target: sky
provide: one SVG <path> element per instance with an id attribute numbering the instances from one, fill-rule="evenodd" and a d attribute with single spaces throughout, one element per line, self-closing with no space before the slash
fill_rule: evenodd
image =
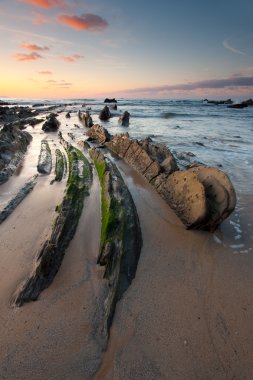
<path id="1" fill-rule="evenodd" d="M 0 58 L 1 66 L 0 97 L 61 98 L 114 97 L 141 98 L 221 98 L 246 98 L 253 97 L 253 0 L 214 0 L 210 1 L 190 0 L 158 0 L 154 1 L 138 0 L 0 0 Z"/>

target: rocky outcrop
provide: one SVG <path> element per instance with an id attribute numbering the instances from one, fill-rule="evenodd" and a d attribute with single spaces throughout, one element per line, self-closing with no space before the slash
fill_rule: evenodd
<path id="1" fill-rule="evenodd" d="M 4 126 L 0 132 L 0 184 L 6 182 L 11 175 L 15 172 L 23 157 L 27 149 L 28 145 L 32 139 L 32 136 L 28 132 L 19 130 L 16 126 L 8 125 Z"/>
<path id="2" fill-rule="evenodd" d="M 214 231 L 223 220 L 229 216 L 234 209 L 236 204 L 236 197 L 234 188 L 226 174 L 215 168 L 208 167 L 201 165 L 195 165 L 191 168 L 187 170 L 179 170 L 174 157 L 166 146 L 159 144 L 154 144 L 150 138 L 140 141 L 130 139 L 128 134 L 115 135 L 106 145 L 108 148 L 121 157 L 131 166 L 144 176 L 157 190 L 181 220 L 187 228 L 203 229 L 205 230 Z"/>
<path id="3" fill-rule="evenodd" d="M 168 148 L 161 144 L 154 144 L 150 138 L 141 141 L 130 139 L 128 133 L 116 135 L 106 144 L 108 148 L 121 157 L 131 166 L 133 167 L 145 177 L 149 181 L 151 181 L 161 173 L 163 172 L 169 174 L 179 169 L 178 168 L 174 157 Z"/>
<path id="4" fill-rule="evenodd" d="M 117 100 L 114 98 L 106 98 L 104 101 L 104 103 L 117 103 Z"/>
<path id="5" fill-rule="evenodd" d="M 117 110 L 117 104 L 113 104 L 112 106 L 111 104 L 109 108 L 113 110 Z"/>
<path id="6" fill-rule="evenodd" d="M 34 118 L 34 117 L 38 115 L 39 112 L 28 107 L 23 107 L 15 106 L 11 107 L 7 106 L 0 106 L 0 123 L 5 123 L 3 124 L 9 123 L 7 124 L 16 122 L 15 126 L 20 126 L 30 123 L 28 122 Z"/>
<path id="7" fill-rule="evenodd" d="M 242 103 L 247 105 L 248 106 L 253 106 L 253 99 L 251 98 L 249 99 L 242 102 Z"/>
<path id="8" fill-rule="evenodd" d="M 14 198 L 11 199 L 11 200 L 6 206 L 0 213 L 0 224 L 9 216 L 22 201 L 33 189 L 37 182 L 36 179 L 37 179 L 37 175 L 35 175 L 21 188 Z"/>
<path id="9" fill-rule="evenodd" d="M 91 128 L 93 125 L 93 121 L 91 116 L 89 112 L 90 111 L 87 111 L 83 113 L 79 110 L 78 113 L 79 120 L 83 123 L 86 128 Z"/>
<path id="10" fill-rule="evenodd" d="M 209 104 L 220 105 L 229 105 L 233 103 L 234 102 L 230 99 L 222 100 L 211 100 L 205 99 L 203 100 Z"/>
<path id="11" fill-rule="evenodd" d="M 104 278 L 108 279 L 107 295 L 104 308 L 104 315 L 103 334 L 107 336 L 111 324 L 115 309 L 116 304 L 130 284 L 135 275 L 142 244 L 141 231 L 137 211 L 130 193 L 122 178 L 122 177 L 116 166 L 97 149 L 94 148 L 89 150 L 90 155 L 94 162 L 96 167 L 101 187 L 101 231 L 100 250 L 97 262 L 100 266 L 105 266 Z"/>
<path id="12" fill-rule="evenodd" d="M 52 169 L 52 160 L 51 151 L 48 143 L 46 140 L 42 140 L 41 143 L 41 148 L 38 162 L 37 169 L 39 173 L 44 174 L 50 174 Z"/>
<path id="13" fill-rule="evenodd" d="M 122 115 L 121 117 L 120 115 L 119 122 L 122 126 L 128 126 L 129 124 L 130 113 L 127 111 L 123 111 L 125 112 Z"/>
<path id="14" fill-rule="evenodd" d="M 86 133 L 86 134 L 88 137 L 88 141 L 96 141 L 100 143 L 101 145 L 105 144 L 105 142 L 109 141 L 111 137 L 110 133 L 104 128 L 98 124 L 94 124 Z"/>
<path id="15" fill-rule="evenodd" d="M 89 195 L 89 191 L 92 180 L 92 174 L 90 164 L 81 152 L 81 151 L 73 147 L 61 138 L 61 142 L 67 150 L 69 165 L 69 176 L 67 186 L 62 204 L 57 207 L 57 211 L 59 214 L 54 221 L 51 235 L 37 255 L 35 267 L 30 275 L 18 289 L 14 296 L 14 304 L 20 307 L 23 303 L 36 300 L 41 292 L 50 285 L 59 269 L 64 256 L 65 251 L 69 243 L 74 236 L 83 207 L 84 198 Z"/>
<path id="16" fill-rule="evenodd" d="M 102 121 L 108 121 L 111 116 L 111 114 L 108 106 L 105 106 L 99 114 L 99 119 Z"/>
<path id="17" fill-rule="evenodd" d="M 64 173 L 65 170 L 67 165 L 65 156 L 61 151 L 60 149 L 56 149 L 55 152 L 56 157 L 55 172 L 55 181 L 61 181 L 63 177 Z"/>
<path id="18" fill-rule="evenodd" d="M 53 113 L 52 113 L 47 117 L 47 121 L 42 125 L 42 130 L 45 132 L 56 132 L 58 129 L 60 125 L 60 123 L 56 117 L 57 116 Z"/>
<path id="19" fill-rule="evenodd" d="M 66 118 L 70 118 L 71 117 L 70 112 L 67 112 L 65 116 Z"/>
<path id="20" fill-rule="evenodd" d="M 248 107 L 248 104 L 244 103 L 237 103 L 235 104 L 229 105 L 228 108 L 242 109 Z"/>

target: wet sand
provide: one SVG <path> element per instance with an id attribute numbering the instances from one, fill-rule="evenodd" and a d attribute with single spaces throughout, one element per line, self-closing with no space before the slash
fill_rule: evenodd
<path id="1" fill-rule="evenodd" d="M 187 231 L 176 216 L 145 180 L 120 160 L 116 161 L 135 201 L 142 229 L 143 245 L 135 279 L 117 306 L 107 350 L 103 353 L 104 343 L 99 333 L 104 299 L 104 289 L 103 270 L 95 264 L 99 247 L 100 215 L 100 192 L 98 180 L 95 174 L 90 196 L 86 200 L 75 236 L 68 248 L 59 271 L 50 287 L 41 293 L 38 301 L 27 304 L 20 308 L 11 308 L 10 301 L 15 289 L 30 271 L 36 253 L 50 232 L 55 213 L 55 207 L 62 199 L 65 183 L 48 185 L 53 176 L 40 176 L 34 190 L 0 226 L 0 317 L 0 379 L 12 379 L 87 380 L 104 380 L 225 379 L 253 379 L 252 322 L 253 318 L 252 271 L 252 212 L 253 200 L 251 194 L 240 194 L 236 210 L 214 234 L 197 231 Z M 82 133 L 72 125 L 78 121 L 74 116 L 67 127 L 64 113 L 61 117 L 63 132 Z M 39 148 L 40 139 L 46 137 L 36 125 L 34 144 Z M 47 134 L 51 145 L 57 142 L 57 134 Z M 11 191 L 14 177 L 4 185 L 6 192 Z M 37 163 L 37 150 L 31 147 L 31 152 L 34 156 L 33 169 Z"/>
<path id="2" fill-rule="evenodd" d="M 123 299 L 118 304 L 107 352 L 104 354 L 102 366 L 93 380 L 186 379 L 251 379 L 253 375 L 252 325 L 253 311 L 253 297 L 252 293 L 253 281 L 251 270 L 252 266 L 252 255 L 237 252 L 231 247 L 233 231 L 229 219 L 214 236 L 209 233 L 194 231 L 186 231 L 179 221 L 168 207 L 144 181 L 123 163 L 119 164 L 135 201 L 140 219 L 144 243 L 136 277 Z M 244 209 L 242 230 L 247 231 L 251 216 Z M 248 234 L 245 238 L 245 244 L 253 242 Z"/>

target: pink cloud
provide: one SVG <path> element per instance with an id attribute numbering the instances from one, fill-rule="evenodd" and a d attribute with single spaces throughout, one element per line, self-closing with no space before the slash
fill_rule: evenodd
<path id="1" fill-rule="evenodd" d="M 35 61 L 43 57 L 39 54 L 35 52 L 33 52 L 28 54 L 17 53 L 14 55 L 14 59 L 19 62 L 26 61 Z"/>
<path id="2" fill-rule="evenodd" d="M 73 63 L 82 58 L 84 57 L 78 54 L 75 54 L 71 56 L 61 56 L 61 59 L 66 62 L 71 63 Z"/>
<path id="3" fill-rule="evenodd" d="M 42 75 L 52 75 L 52 71 L 44 70 L 46 71 L 39 71 L 38 73 Z"/>
<path id="4" fill-rule="evenodd" d="M 33 12 L 34 17 L 35 17 L 33 21 L 32 21 L 34 25 L 40 25 L 44 24 L 46 20 L 46 16 L 42 14 L 37 12 Z"/>
<path id="5" fill-rule="evenodd" d="M 83 30 L 96 31 L 101 31 L 105 29 L 108 25 L 107 21 L 99 16 L 92 14 L 84 14 L 79 17 L 80 16 L 75 16 L 61 15 L 57 17 L 58 22 L 68 26 L 69 27 L 79 31 Z"/>
<path id="6" fill-rule="evenodd" d="M 65 0 L 18 0 L 24 3 L 28 4 L 41 8 L 48 9 L 54 7 L 65 7 Z"/>
<path id="7" fill-rule="evenodd" d="M 44 51 L 49 50 L 49 47 L 45 46 L 41 46 L 34 44 L 24 44 L 20 46 L 21 48 L 35 52 L 36 51 Z"/>

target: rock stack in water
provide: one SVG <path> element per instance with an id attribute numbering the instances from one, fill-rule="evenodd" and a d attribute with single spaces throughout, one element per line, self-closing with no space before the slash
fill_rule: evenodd
<path id="1" fill-rule="evenodd" d="M 101 121 L 105 121 L 109 120 L 109 119 L 111 116 L 111 114 L 108 106 L 105 106 L 99 114 L 99 118 Z"/>

